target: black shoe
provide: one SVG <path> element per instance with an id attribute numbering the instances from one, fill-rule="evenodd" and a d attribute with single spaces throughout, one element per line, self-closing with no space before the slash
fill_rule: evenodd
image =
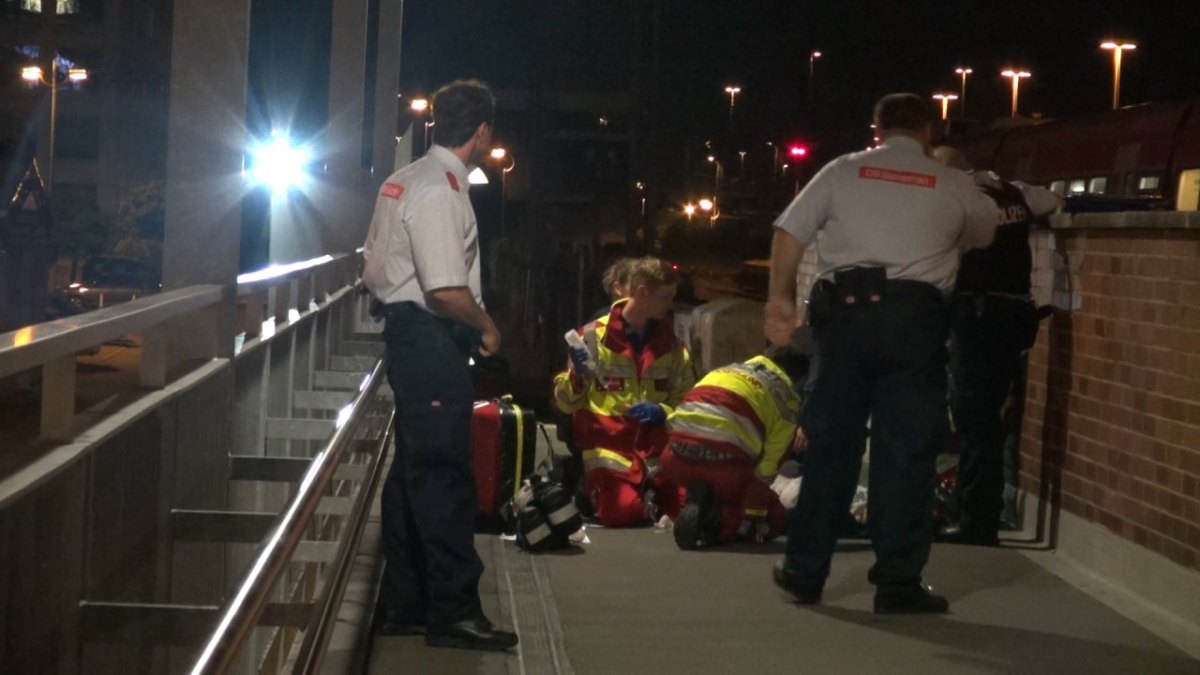
<path id="1" fill-rule="evenodd" d="M 994 533 L 983 533 L 969 528 L 965 528 L 958 523 L 944 526 L 938 531 L 937 540 L 941 542 L 964 545 L 991 547 L 999 547 L 998 535 Z"/>
<path id="2" fill-rule="evenodd" d="M 720 514 L 711 486 L 705 481 L 692 481 L 688 484 L 686 502 L 673 525 L 673 536 L 678 547 L 682 550 L 693 550 L 716 543 L 718 537 L 720 524 Z"/>
<path id="3" fill-rule="evenodd" d="M 819 603 L 823 590 L 823 585 L 802 583 L 793 572 L 787 569 L 783 561 L 777 561 L 773 569 L 773 579 L 775 584 L 792 595 L 797 604 L 811 605 Z"/>
<path id="4" fill-rule="evenodd" d="M 518 639 L 516 634 L 495 629 L 487 618 L 471 619 L 426 632 L 425 642 L 426 646 L 498 651 L 503 651 L 517 645 Z"/>
<path id="5" fill-rule="evenodd" d="M 948 612 L 949 606 L 947 599 L 942 596 L 934 594 L 929 586 L 918 584 L 914 586 L 885 591 L 877 591 L 874 598 L 874 614 L 905 614 L 944 613 Z"/>

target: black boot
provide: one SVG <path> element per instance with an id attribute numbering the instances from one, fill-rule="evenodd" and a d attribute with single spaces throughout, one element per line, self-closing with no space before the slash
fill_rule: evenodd
<path id="1" fill-rule="evenodd" d="M 945 597 L 932 593 L 932 589 L 928 585 L 916 584 L 912 586 L 893 588 L 879 588 L 875 594 L 874 603 L 874 614 L 903 614 L 944 613 L 948 612 L 949 605 Z"/>
<path id="2" fill-rule="evenodd" d="M 677 546 L 682 550 L 690 550 L 715 544 L 719 533 L 720 521 L 720 514 L 712 488 L 707 482 L 695 480 L 688 483 L 686 502 L 673 526 L 673 533 Z"/>
<path id="3" fill-rule="evenodd" d="M 773 580 L 777 586 L 791 594 L 797 604 L 811 605 L 819 603 L 823 590 L 823 584 L 807 584 L 800 581 L 795 574 L 787 568 L 783 561 L 777 561 L 773 569 Z"/>

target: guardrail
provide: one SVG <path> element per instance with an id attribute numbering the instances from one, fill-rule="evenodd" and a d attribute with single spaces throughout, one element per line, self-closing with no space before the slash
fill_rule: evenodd
<path id="1" fill-rule="evenodd" d="M 41 368 L 42 378 L 41 436 L 44 440 L 63 441 L 72 438 L 75 410 L 76 357 L 78 353 L 127 334 L 147 330 L 156 330 L 176 319 L 214 306 L 221 301 L 221 287 L 216 285 L 198 285 L 147 297 L 73 317 L 29 326 L 0 335 L 0 378 L 36 368 Z M 139 362 L 140 380 L 144 385 L 163 380 L 167 355 L 164 350 L 149 350 Z"/>
<path id="2" fill-rule="evenodd" d="M 258 621 L 282 572 L 296 550 L 340 464 L 351 446 L 353 436 L 385 376 L 384 362 L 379 360 L 350 405 L 340 412 L 333 436 L 311 462 L 296 493 L 280 516 L 236 593 L 223 608 L 220 621 L 191 669 L 194 675 L 227 672 Z M 387 418 L 387 430 L 372 450 L 366 479 L 359 490 L 350 520 L 346 524 L 333 565 L 333 573 L 327 577 L 321 597 L 312 610 L 293 673 L 318 672 L 323 657 L 330 627 L 343 594 L 350 569 L 393 433 L 394 406 Z"/>
<path id="3" fill-rule="evenodd" d="M 7 541 L 0 559 L 0 596 L 24 613 L 0 613 L 0 663 L 16 672 L 85 672 L 93 668 L 132 673 L 176 672 L 192 659 L 218 622 L 222 601 L 232 596 L 261 542 L 300 481 L 318 504 L 284 508 L 290 523 L 312 520 L 306 539 L 285 546 L 293 564 L 285 565 L 278 598 L 247 608 L 259 629 L 232 669 L 242 672 L 282 670 L 284 658 L 310 670 L 320 664 L 371 497 L 377 490 L 388 435 L 379 429 L 367 461 L 357 441 L 331 457 L 325 441 L 351 435 L 361 412 L 336 415 L 348 402 L 369 397 L 359 386 L 374 364 L 377 387 L 379 342 L 359 334 L 379 331 L 367 317 L 358 279 L 362 254 L 349 253 L 241 276 L 236 286 L 192 286 L 0 334 L 0 382 L 29 409 L 0 448 L 0 527 Z M 143 346 L 130 352 L 112 386 L 91 380 L 97 367 L 77 356 L 118 338 L 140 333 Z M 372 426 L 391 421 L 381 409 L 367 413 Z"/>

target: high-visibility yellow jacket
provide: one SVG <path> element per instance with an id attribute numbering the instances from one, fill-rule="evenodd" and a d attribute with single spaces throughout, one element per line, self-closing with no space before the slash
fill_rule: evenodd
<path id="1" fill-rule="evenodd" d="M 618 471 L 633 469 L 635 456 L 643 460 L 659 455 L 666 446 L 667 436 L 663 425 L 645 426 L 624 415 L 632 405 L 641 401 L 650 401 L 661 404 L 668 415 L 696 381 L 688 350 L 675 336 L 672 322 L 668 320 L 658 322 L 647 337 L 640 352 L 636 353 L 626 334 L 623 311 L 626 301 L 617 301 L 608 314 L 578 329 L 596 364 L 597 371 L 591 381 L 583 382 L 569 370 L 555 376 L 554 400 L 559 410 L 572 416 L 572 430 L 574 443 L 584 451 L 585 466 L 590 469 L 603 467 Z"/>
<path id="2" fill-rule="evenodd" d="M 672 444 L 679 442 L 701 447 L 711 452 L 713 458 L 744 457 L 754 464 L 760 479 L 769 480 L 777 473 L 780 460 L 791 446 L 798 422 L 801 402 L 790 378 L 774 362 L 763 356 L 757 356 L 743 363 L 729 365 L 710 372 L 689 392 L 671 414 L 667 424 Z"/>

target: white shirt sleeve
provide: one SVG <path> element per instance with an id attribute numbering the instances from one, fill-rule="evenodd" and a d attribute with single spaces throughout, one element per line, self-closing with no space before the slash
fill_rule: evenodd
<path id="1" fill-rule="evenodd" d="M 1055 212 L 1061 207 L 1061 198 L 1055 193 L 1045 188 L 1014 181 L 1011 184 L 1020 190 L 1033 216 L 1036 217 Z"/>
<path id="2" fill-rule="evenodd" d="M 412 257 L 419 286 L 424 293 L 443 288 L 469 286 L 469 279 L 464 252 L 464 225 L 468 219 L 464 203 L 457 193 L 448 187 L 432 189 L 418 196 L 409 206 L 405 219 L 412 248 Z"/>
<path id="3" fill-rule="evenodd" d="M 817 233 L 825 224 L 830 217 L 832 189 L 836 167 L 840 163 L 836 160 L 821 169 L 780 215 L 775 220 L 774 227 L 786 232 L 802 244 L 809 245 L 815 240 Z"/>
<path id="4" fill-rule="evenodd" d="M 995 201 L 980 189 L 971 177 L 963 172 L 961 181 L 954 180 L 954 194 L 964 208 L 964 227 L 959 242 L 960 249 L 964 251 L 971 249 L 987 247 L 993 242 L 998 225 L 1001 221 L 1001 212 Z"/>

